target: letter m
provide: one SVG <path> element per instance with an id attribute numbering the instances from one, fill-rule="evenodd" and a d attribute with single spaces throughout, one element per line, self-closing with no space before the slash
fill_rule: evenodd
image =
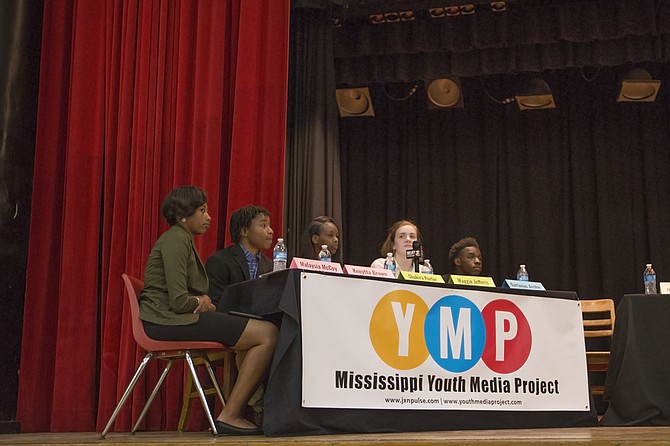
<path id="1" fill-rule="evenodd" d="M 445 359 L 449 359 L 449 346 L 454 359 L 459 359 L 463 348 L 464 360 L 472 360 L 472 343 L 471 320 L 471 312 L 469 308 L 460 308 L 456 323 L 454 323 L 451 307 L 446 306 L 440 308 L 440 356 Z"/>

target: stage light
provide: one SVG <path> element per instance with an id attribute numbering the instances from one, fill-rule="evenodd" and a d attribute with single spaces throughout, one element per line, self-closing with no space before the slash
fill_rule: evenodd
<path id="1" fill-rule="evenodd" d="M 336 98 L 340 115 L 342 117 L 351 117 L 374 116 L 374 111 L 370 93 L 368 86 L 359 88 L 337 89 L 336 92 Z"/>
<path id="2" fill-rule="evenodd" d="M 463 101 L 461 87 L 459 79 L 455 77 L 451 78 L 446 78 L 436 79 L 429 82 L 426 91 L 429 108 L 435 109 L 452 108 L 463 108 Z"/>
<path id="3" fill-rule="evenodd" d="M 491 9 L 494 12 L 501 12 L 506 11 L 506 2 L 504 1 L 494 1 L 490 3 Z"/>
<path id="4" fill-rule="evenodd" d="M 398 13 L 396 12 L 392 12 L 388 13 L 385 13 L 384 15 L 387 23 L 391 23 L 398 22 L 400 21 L 400 17 Z"/>
<path id="5" fill-rule="evenodd" d="M 520 110 L 557 108 L 550 89 L 547 83 L 541 78 L 532 78 L 525 84 L 521 94 L 515 96 L 515 100 Z"/>
<path id="6" fill-rule="evenodd" d="M 394 12 L 394 11 L 382 13 L 375 13 L 369 15 L 370 23 L 374 24 L 393 23 L 397 23 L 403 21 L 410 21 L 415 20 L 416 16 L 413 10 L 403 10 L 405 11 Z"/>
<path id="7" fill-rule="evenodd" d="M 641 68 L 634 68 L 627 73 L 621 83 L 621 87 L 617 102 L 654 102 L 660 88 L 661 80 L 653 80 L 648 72 Z"/>
<path id="8" fill-rule="evenodd" d="M 384 14 L 371 14 L 369 17 L 372 24 L 379 24 L 387 22 Z"/>
<path id="9" fill-rule="evenodd" d="M 431 18 L 444 18 L 445 16 L 445 8 L 439 7 L 435 8 L 431 8 L 429 9 L 429 13 Z"/>
<path id="10" fill-rule="evenodd" d="M 476 10 L 475 9 L 475 5 L 473 4 L 468 4 L 460 6 L 460 10 L 462 15 L 467 15 L 474 14 Z"/>
<path id="11" fill-rule="evenodd" d="M 461 14 L 461 10 L 459 6 L 447 6 L 449 7 L 445 7 L 444 11 L 446 16 L 456 16 Z"/>

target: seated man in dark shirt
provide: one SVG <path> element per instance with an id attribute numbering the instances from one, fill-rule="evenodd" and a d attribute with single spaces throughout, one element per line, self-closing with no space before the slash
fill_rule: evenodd
<path id="1" fill-rule="evenodd" d="M 229 285 L 247 280 L 253 279 L 272 270 L 273 262 L 261 251 L 271 248 L 273 240 L 273 231 L 270 225 L 270 214 L 266 209 L 256 206 L 246 206 L 233 212 L 230 219 L 230 233 L 233 244 L 212 254 L 206 261 L 206 270 L 209 280 L 209 294 L 214 304 L 218 303 L 225 289 Z"/>

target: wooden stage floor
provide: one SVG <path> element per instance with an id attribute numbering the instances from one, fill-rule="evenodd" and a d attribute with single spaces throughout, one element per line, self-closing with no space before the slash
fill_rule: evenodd
<path id="1" fill-rule="evenodd" d="M 141 432 L 131 436 L 126 433 L 110 433 L 105 440 L 100 440 L 98 433 L 56 433 L 10 434 L 0 435 L 0 445 L 89 445 L 96 444 L 109 446 L 150 445 L 162 446 L 171 445 L 208 445 L 215 444 L 273 446 L 291 445 L 310 446 L 336 445 L 341 446 L 374 446 L 385 445 L 406 446 L 413 445 L 486 446 L 534 445 L 551 446 L 575 446 L 579 445 L 612 446 L 657 445 L 670 446 L 670 425 L 661 427 L 601 427 L 579 428 L 502 430 L 479 430 L 378 434 L 334 435 L 290 437 L 267 437 L 261 436 L 239 437 L 228 436 L 222 437 L 213 437 L 205 432 Z"/>

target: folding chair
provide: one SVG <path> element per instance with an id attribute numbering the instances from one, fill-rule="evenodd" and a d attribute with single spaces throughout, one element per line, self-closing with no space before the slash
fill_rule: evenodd
<path id="1" fill-rule="evenodd" d="M 588 372 L 606 373 L 608 369 L 610 354 L 612 336 L 614 331 L 615 319 L 615 311 L 614 300 L 607 298 L 602 299 L 586 300 L 580 300 L 583 318 L 584 332 L 585 339 L 598 339 L 597 350 L 590 349 L 588 343 L 586 354 Z M 603 395 L 604 391 L 604 385 L 590 385 L 592 395 Z"/>
<path id="2" fill-rule="evenodd" d="M 205 411 L 213 435 L 217 434 L 215 423 L 208 406 L 205 393 L 198 378 L 195 360 L 199 358 L 206 367 L 215 391 L 224 406 L 225 400 L 221 389 L 210 363 L 210 357 L 227 351 L 226 346 L 218 342 L 200 341 L 158 341 L 147 336 L 139 316 L 139 308 L 138 297 L 143 287 L 143 282 L 124 273 L 122 275 L 128 295 L 131 312 L 133 335 L 137 344 L 148 352 L 144 357 L 101 434 L 99 438 L 104 439 L 146 367 L 153 358 L 168 361 L 158 381 L 141 412 L 130 434 L 135 433 L 146 414 L 152 402 L 173 366 L 175 360 L 185 360 L 188 366 L 189 373 Z"/>

